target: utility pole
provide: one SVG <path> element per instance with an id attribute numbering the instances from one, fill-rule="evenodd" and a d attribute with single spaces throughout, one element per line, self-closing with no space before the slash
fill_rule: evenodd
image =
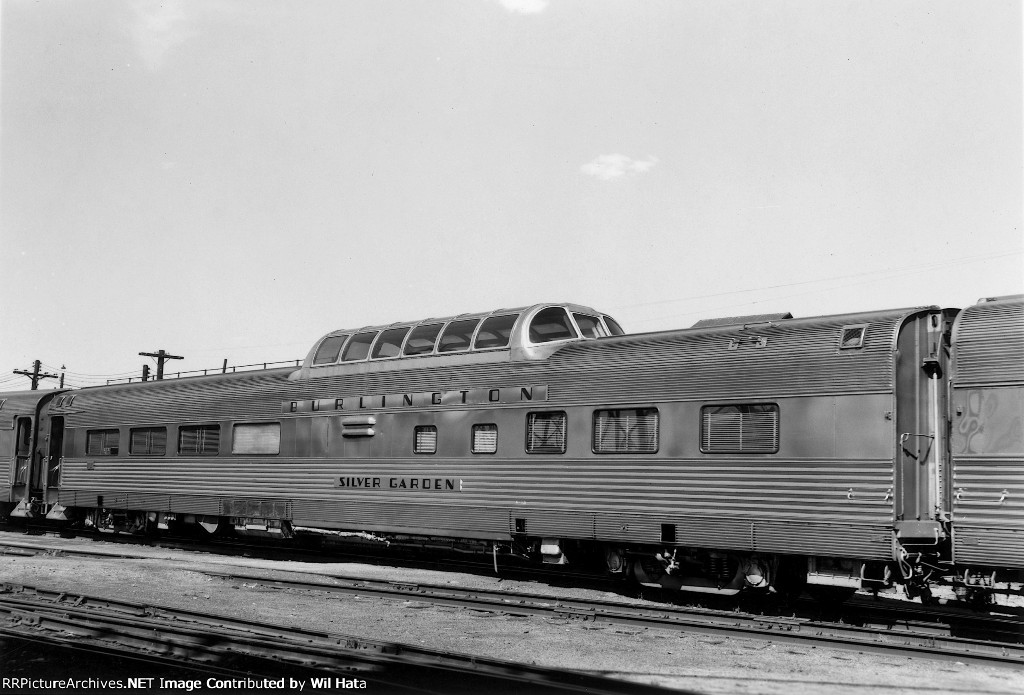
<path id="1" fill-rule="evenodd" d="M 43 373 L 40 372 L 41 367 L 41 363 L 39 360 L 35 360 L 33 364 L 33 369 L 31 372 L 23 370 L 13 370 L 13 373 L 23 375 L 28 377 L 32 380 L 31 390 L 38 390 L 38 384 L 41 379 L 50 378 L 57 378 L 57 374 Z"/>
<path id="2" fill-rule="evenodd" d="M 169 354 L 162 349 L 155 353 L 140 352 L 139 355 L 142 356 L 152 357 L 157 359 L 157 367 L 156 380 L 162 380 L 164 363 L 166 360 L 177 359 L 183 359 L 183 357 Z"/>

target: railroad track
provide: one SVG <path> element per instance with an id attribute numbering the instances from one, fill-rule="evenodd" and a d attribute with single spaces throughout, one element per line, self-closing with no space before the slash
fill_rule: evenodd
<path id="1" fill-rule="evenodd" d="M 146 537 L 131 534 L 93 531 L 55 531 L 51 525 L 19 526 L 13 527 L 0 524 L 0 536 L 58 536 L 62 538 L 80 538 L 103 542 L 116 546 L 139 546 L 182 550 L 190 552 L 273 560 L 321 563 L 355 562 L 374 565 L 384 564 L 419 569 L 494 575 L 495 561 L 489 557 L 484 561 L 459 553 L 426 559 L 416 552 L 388 551 L 368 547 L 360 551 L 358 546 L 325 548 L 280 544 L 270 540 L 257 543 L 231 538 L 204 538 L 181 536 Z M 614 579 L 560 566 L 537 566 L 533 564 L 524 565 L 520 559 L 503 557 L 500 564 L 500 574 L 505 577 L 547 581 L 554 584 L 610 591 L 621 591 L 625 583 L 620 579 Z M 4 554 L 5 541 L 0 540 L 0 555 Z M 10 547 L 17 547 L 17 542 L 11 542 Z"/>
<path id="2" fill-rule="evenodd" d="M 204 668 L 206 686 L 223 692 L 227 683 L 236 684 L 232 692 L 271 687 L 296 691 L 296 682 L 335 692 L 340 689 L 387 688 L 386 692 L 433 693 L 523 692 L 658 695 L 668 690 L 564 669 L 552 669 L 372 640 L 239 619 L 228 616 L 5 584 L 0 587 L 0 636 L 48 640 L 56 645 L 67 644 L 99 650 L 133 654 L 154 663 Z"/>
<path id="3" fill-rule="evenodd" d="M 878 600 L 858 595 L 839 608 L 838 619 L 865 627 L 878 627 L 886 629 L 907 629 L 922 633 L 931 633 L 1007 643 L 1024 643 L 1024 610 L 1017 608 L 995 607 L 986 612 L 964 608 L 958 605 L 924 605 L 906 601 Z"/>
<path id="4" fill-rule="evenodd" d="M 799 643 L 861 651 L 886 652 L 949 660 L 982 662 L 1024 666 L 1024 645 L 946 636 L 917 630 L 913 624 L 891 629 L 826 623 L 797 618 L 760 616 L 732 612 L 668 607 L 651 609 L 616 601 L 574 600 L 526 593 L 454 588 L 448 586 L 334 578 L 329 582 L 270 579 L 239 573 L 205 573 L 211 576 L 234 582 L 291 590 L 375 596 L 381 598 L 413 600 L 518 616 L 540 616 L 576 621 L 592 621 L 639 628 L 657 628 L 730 637 L 744 637 L 779 642 Z"/>
<path id="5" fill-rule="evenodd" d="M 330 576 L 323 581 L 272 579 L 232 571 L 218 572 L 203 570 L 205 575 L 251 586 L 259 585 L 280 590 L 325 592 L 331 594 L 352 594 L 446 605 L 520 616 L 538 615 L 557 619 L 600 622 L 640 628 L 658 628 L 731 637 L 746 637 L 777 642 L 800 643 L 866 652 L 891 653 L 968 662 L 996 663 L 1017 666 L 1024 665 L 1024 637 L 1020 615 L 976 615 L 957 610 L 945 611 L 902 602 L 887 602 L 894 605 L 877 605 L 866 598 L 852 607 L 857 623 L 825 621 L 808 617 L 760 615 L 727 610 L 669 606 L 642 608 L 627 602 L 574 600 L 529 594 Z M 57 551 L 24 543 L 0 543 L 0 552 L 29 554 L 55 552 L 111 557 L 111 551 Z M 963 637 L 952 634 L 950 624 L 967 625 L 970 633 L 1002 637 L 1004 641 Z M 120 552 L 117 557 L 140 557 L 136 554 Z"/>

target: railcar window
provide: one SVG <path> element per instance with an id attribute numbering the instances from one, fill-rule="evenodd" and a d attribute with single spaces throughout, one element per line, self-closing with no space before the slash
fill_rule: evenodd
<path id="1" fill-rule="evenodd" d="M 606 324 L 609 330 L 611 335 L 616 336 L 624 335 L 625 333 L 619 324 L 613 319 L 609 316 L 605 315 L 603 317 Z"/>
<path id="2" fill-rule="evenodd" d="M 29 456 L 31 449 L 31 419 L 27 417 L 22 417 L 17 419 L 16 452 L 16 456 Z"/>
<path id="3" fill-rule="evenodd" d="M 410 328 L 404 327 L 389 329 L 382 332 L 374 345 L 371 357 L 373 359 L 395 357 L 400 356 L 403 341 Z"/>
<path id="4" fill-rule="evenodd" d="M 701 422 L 700 449 L 706 453 L 776 453 L 779 448 L 779 407 L 775 404 L 731 404 L 704 406 L 701 410 Z"/>
<path id="5" fill-rule="evenodd" d="M 840 349 L 848 349 L 861 348 L 863 345 L 867 325 L 854 325 L 850 326 L 843 326 L 840 341 Z"/>
<path id="6" fill-rule="evenodd" d="M 529 413 L 527 419 L 527 438 L 526 449 L 527 453 L 565 454 L 566 450 L 566 433 L 567 417 L 565 412 L 540 412 L 538 413 Z"/>
<path id="7" fill-rule="evenodd" d="M 561 307 L 550 307 L 540 311 L 534 316 L 529 329 L 529 337 L 532 343 L 541 343 L 578 337 L 570 322 L 569 317 L 565 309 Z"/>
<path id="8" fill-rule="evenodd" d="M 31 441 L 32 419 L 28 417 L 18 417 L 16 420 L 16 452 L 15 456 L 16 462 L 16 467 L 14 484 L 18 485 L 28 483 L 28 470 L 31 459 Z"/>
<path id="9" fill-rule="evenodd" d="M 314 356 L 313 364 L 314 366 L 333 363 L 337 361 L 341 348 L 345 341 L 350 336 L 346 335 L 331 336 L 327 338 L 322 342 Z"/>
<path id="10" fill-rule="evenodd" d="M 593 447 L 594 453 L 654 453 L 658 451 L 659 429 L 659 411 L 653 408 L 627 409 L 599 410 L 594 413 Z"/>
<path id="11" fill-rule="evenodd" d="M 374 331 L 357 334 L 353 336 L 346 346 L 342 357 L 342 361 L 357 361 L 366 359 L 369 353 L 370 347 L 378 332 Z"/>
<path id="12" fill-rule="evenodd" d="M 606 329 L 602 324 L 599 317 L 574 312 L 573 317 L 584 338 L 595 338 L 606 337 L 608 334 Z"/>
<path id="13" fill-rule="evenodd" d="M 472 337 L 476 327 L 480 319 L 465 319 L 450 322 L 441 335 L 437 349 L 439 353 L 448 352 L 464 351 L 469 349 Z"/>
<path id="14" fill-rule="evenodd" d="M 477 454 L 492 454 L 497 452 L 497 443 L 498 429 L 496 424 L 479 424 L 472 427 L 472 453 Z"/>
<path id="15" fill-rule="evenodd" d="M 416 426 L 414 432 L 414 453 L 419 454 L 432 454 L 436 453 L 437 447 L 437 430 L 436 426 L 429 425 L 427 426 Z"/>
<path id="16" fill-rule="evenodd" d="M 473 349 L 502 348 L 508 346 L 513 328 L 518 317 L 517 313 L 511 315 L 491 316 L 483 321 L 474 341 Z"/>
<path id="17" fill-rule="evenodd" d="M 403 354 L 407 356 L 426 354 L 433 352 L 435 343 L 443 324 L 433 324 L 421 325 L 413 329 L 406 343 Z"/>
<path id="18" fill-rule="evenodd" d="M 167 432 L 166 427 L 149 427 L 147 428 L 134 428 L 130 429 L 129 451 L 130 455 L 162 456 L 166 454 Z"/>
<path id="19" fill-rule="evenodd" d="M 219 454 L 220 430 L 220 425 L 202 425 L 198 426 L 184 426 L 179 429 L 178 450 L 179 454 L 186 455 L 213 456 Z"/>
<path id="20" fill-rule="evenodd" d="M 232 454 L 267 455 L 275 455 L 280 453 L 281 433 L 281 425 L 277 422 L 271 423 L 255 423 L 237 424 L 233 426 L 232 449 Z"/>
<path id="21" fill-rule="evenodd" d="M 91 430 L 87 431 L 87 444 L 86 451 L 87 455 L 102 456 L 117 456 L 119 451 L 119 430 L 115 429 L 106 429 L 104 430 Z"/>

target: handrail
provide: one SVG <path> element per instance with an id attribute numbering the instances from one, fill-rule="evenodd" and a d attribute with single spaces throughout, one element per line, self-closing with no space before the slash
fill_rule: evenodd
<path id="1" fill-rule="evenodd" d="M 188 377 L 193 376 L 207 376 L 211 374 L 244 371 L 251 371 L 264 370 L 280 366 L 290 366 L 301 367 L 303 359 L 256 363 L 231 366 L 225 365 L 219 368 L 204 369 L 188 371 L 170 372 L 164 374 L 164 379 Z M 140 383 L 144 381 L 158 381 L 154 376 L 145 380 L 141 377 L 129 377 L 125 379 L 106 379 L 106 385 L 126 383 Z"/>

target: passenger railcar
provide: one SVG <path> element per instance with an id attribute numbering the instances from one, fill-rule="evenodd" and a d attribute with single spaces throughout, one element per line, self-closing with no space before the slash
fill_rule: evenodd
<path id="1" fill-rule="evenodd" d="M 959 313 L 953 328 L 954 359 L 952 365 L 949 418 L 952 470 L 950 478 L 952 557 L 968 585 L 991 585 L 993 567 L 1024 567 L 1024 303 L 1018 298 L 980 303 Z M 987 568 L 983 573 L 970 568 Z"/>
<path id="2" fill-rule="evenodd" d="M 929 307 L 799 319 L 778 315 L 703 322 L 692 329 L 625 335 L 611 317 L 575 304 L 553 304 L 327 333 L 314 345 L 301 367 L 82 389 L 0 395 L 0 452 L 10 457 L 7 502 L 12 516 L 42 515 L 127 531 L 189 523 L 249 535 L 428 545 L 440 542 L 556 563 L 600 556 L 609 571 L 668 587 L 719 593 L 770 587 L 797 592 L 805 583 L 844 590 L 901 583 L 917 595 L 939 580 L 980 591 L 1024 571 L 1024 297 L 985 301 L 962 312 Z"/>

